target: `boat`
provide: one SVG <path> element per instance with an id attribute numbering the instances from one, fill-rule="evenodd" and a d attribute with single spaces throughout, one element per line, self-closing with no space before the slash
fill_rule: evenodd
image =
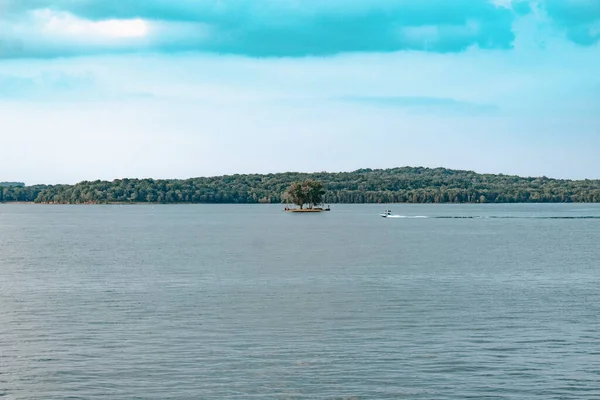
<path id="1" fill-rule="evenodd" d="M 385 210 L 385 212 L 379 215 L 382 217 L 386 218 L 392 215 L 391 210 Z"/>
<path id="2" fill-rule="evenodd" d="M 319 207 L 299 208 L 290 208 L 286 206 L 283 210 L 287 212 L 304 213 L 322 212 L 326 212 L 331 211 L 330 205 L 326 207 L 328 208 Z"/>

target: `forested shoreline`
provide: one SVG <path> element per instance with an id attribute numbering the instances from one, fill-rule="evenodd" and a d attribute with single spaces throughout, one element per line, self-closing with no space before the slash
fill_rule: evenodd
<path id="1" fill-rule="evenodd" d="M 542 203 L 565 202 L 600 202 L 600 180 L 563 180 L 544 177 L 528 178 L 515 176 L 486 174 L 441 168 L 402 167 L 391 169 L 363 169 L 351 172 L 333 173 L 293 173 L 233 175 L 181 180 L 123 179 L 111 181 L 86 181 L 73 185 L 0 186 L 0 202 L 29 202 L 53 204 L 161 203 L 227 203 L 234 204 L 283 203 L 283 194 L 293 182 L 311 179 L 322 183 L 325 190 L 323 203 Z"/>

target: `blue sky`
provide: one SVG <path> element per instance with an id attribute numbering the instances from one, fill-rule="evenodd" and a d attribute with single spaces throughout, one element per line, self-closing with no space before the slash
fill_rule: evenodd
<path id="1" fill-rule="evenodd" d="M 61 183 L 124 177 L 184 177 L 253 172 L 351 170 L 364 167 L 381 168 L 409 165 L 440 166 L 485 172 L 600 179 L 600 0 L 147 0 L 0 0 L 0 180 L 23 180 L 29 183 Z"/>

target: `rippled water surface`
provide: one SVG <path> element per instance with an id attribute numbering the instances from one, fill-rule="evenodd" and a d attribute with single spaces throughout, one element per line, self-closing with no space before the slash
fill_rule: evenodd
<path id="1" fill-rule="evenodd" d="M 381 219 L 382 206 L 334 206 L 332 212 L 306 215 L 283 213 L 280 206 L 60 206 L 0 205 L 0 398 L 13 399 L 375 399 L 600 399 L 600 205 L 393 205 L 393 213 L 405 218 Z"/>

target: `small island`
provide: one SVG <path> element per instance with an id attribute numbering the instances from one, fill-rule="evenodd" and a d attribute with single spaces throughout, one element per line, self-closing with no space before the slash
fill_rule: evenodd
<path id="1" fill-rule="evenodd" d="M 285 203 L 291 203 L 297 206 L 293 208 L 286 206 L 283 210 L 287 212 L 304 213 L 312 213 L 317 212 L 330 211 L 330 207 L 325 208 L 321 206 L 319 206 L 322 202 L 325 192 L 323 188 L 323 183 L 309 179 L 302 182 L 293 182 L 287 190 L 283 193 L 282 198 Z M 306 204 L 307 208 L 303 208 Z"/>

